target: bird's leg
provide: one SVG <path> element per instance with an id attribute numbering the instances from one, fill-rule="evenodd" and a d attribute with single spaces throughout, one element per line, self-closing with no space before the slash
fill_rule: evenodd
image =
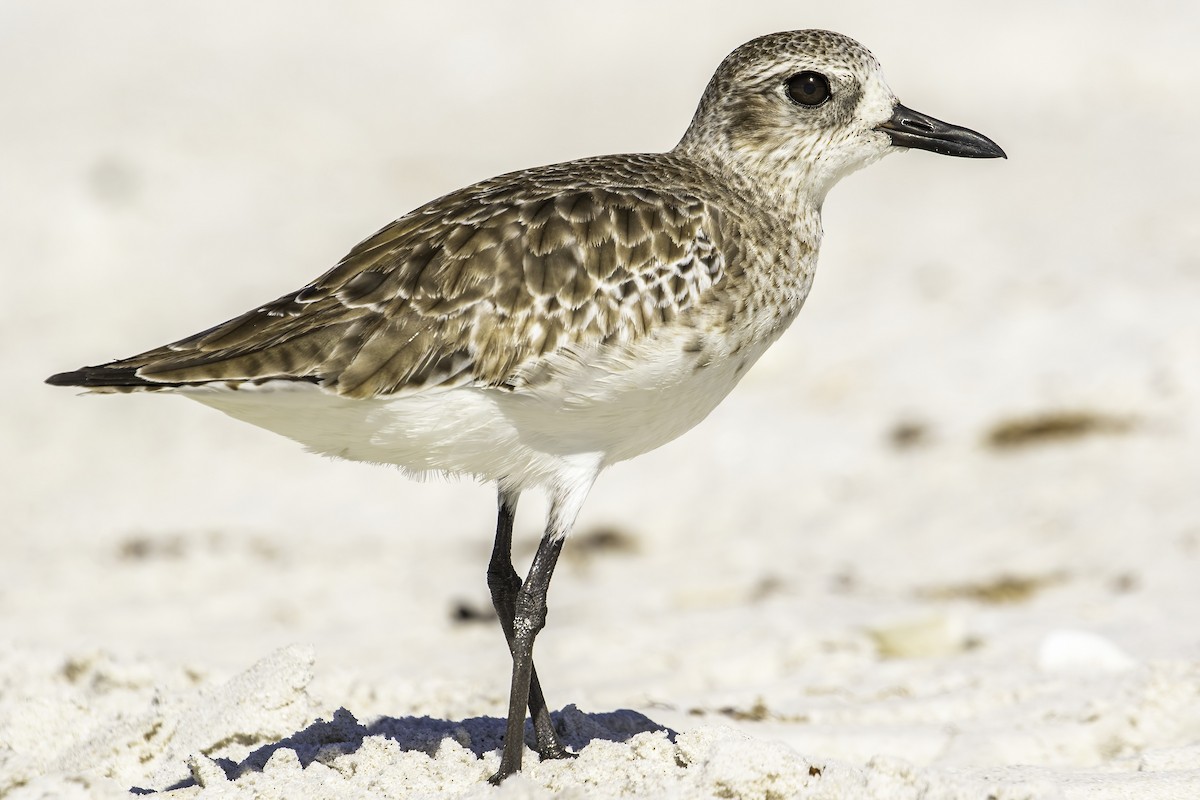
<path id="1" fill-rule="evenodd" d="M 565 539 L 599 469 L 598 463 L 584 461 L 573 465 L 578 469 L 551 490 L 551 503 L 548 523 L 525 580 L 517 590 L 513 606 L 510 650 L 512 654 L 513 666 L 505 739 L 499 769 L 489 780 L 495 785 L 520 769 L 524 745 L 525 708 L 533 706 L 531 692 L 534 686 L 533 651 L 535 639 L 546 622 L 548 586 Z M 544 709 L 544 700 L 537 704 Z"/>
<path id="2" fill-rule="evenodd" d="M 548 533 L 542 538 L 526 579 L 516 594 L 514 615 L 511 624 L 511 649 L 513 666 L 509 705 L 504 746 L 499 771 L 490 779 L 494 784 L 520 770 L 524 744 L 524 727 L 526 706 L 532 705 L 533 673 L 532 651 L 537 634 L 544 627 L 547 610 L 546 596 L 551 576 L 563 543 L 562 537 Z M 544 710 L 544 699 L 540 704 Z"/>
<path id="3" fill-rule="evenodd" d="M 497 527 L 494 547 L 488 567 L 487 577 L 493 603 L 511 653 L 513 649 L 516 600 L 522 582 L 512 565 L 511 558 L 512 530 L 519 493 L 501 488 L 499 494 Z M 531 661 L 528 706 L 533 722 L 537 751 L 542 759 L 570 757 L 574 755 L 562 746 L 553 727 L 535 668 Z"/>

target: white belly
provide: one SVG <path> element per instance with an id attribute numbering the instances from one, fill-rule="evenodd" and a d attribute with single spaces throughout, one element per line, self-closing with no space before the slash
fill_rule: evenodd
<path id="1" fill-rule="evenodd" d="M 697 369 L 699 354 L 683 352 L 680 346 L 663 347 L 661 339 L 652 351 L 644 348 L 585 364 L 571 362 L 556 371 L 554 380 L 521 389 L 467 387 L 427 390 L 399 396 L 361 400 L 342 397 L 309 383 L 279 381 L 235 390 L 209 385 L 180 391 L 188 397 L 250 423 L 296 440 L 312 451 L 348 459 L 397 465 L 410 474 L 467 474 L 521 488 L 547 484 L 563 473 L 565 459 L 588 453 L 603 467 L 645 453 L 681 435 L 707 416 L 770 343 L 764 342 Z"/>

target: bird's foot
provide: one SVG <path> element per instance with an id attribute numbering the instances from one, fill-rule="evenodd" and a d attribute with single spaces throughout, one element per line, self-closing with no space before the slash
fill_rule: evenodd
<path id="1" fill-rule="evenodd" d="M 538 747 L 538 754 L 541 761 L 559 759 L 573 759 L 578 757 L 578 754 L 568 750 L 558 742 L 554 742 L 552 746 Z"/>
<path id="2" fill-rule="evenodd" d="M 536 750 L 540 761 L 574 759 L 578 757 L 577 753 L 568 750 L 562 745 L 556 741 L 552 745 L 540 746 Z M 503 764 L 503 758 L 500 768 L 488 778 L 488 782 L 493 785 L 498 785 L 512 775 L 520 771 L 520 765 L 513 766 Z"/>

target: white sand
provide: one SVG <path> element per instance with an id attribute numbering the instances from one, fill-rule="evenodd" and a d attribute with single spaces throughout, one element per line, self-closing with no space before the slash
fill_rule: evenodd
<path id="1" fill-rule="evenodd" d="M 0 4 L 0 356 L 10 388 L 0 414 L 0 797 L 114 797 L 177 786 L 174 797 L 1124 798 L 1200 797 L 1200 170 L 1199 12 L 1181 3 L 1142 2 L 1128 9 L 1026 2 L 966 9 L 960 2 L 804 5 L 781 3 L 436 4 L 349 2 L 318 11 L 296 3 L 24 2 Z M 800 320 L 711 419 L 676 443 L 602 477 L 555 579 L 538 668 L 578 760 L 538 764 L 497 790 L 482 782 L 497 763 L 508 659 L 495 623 L 455 621 L 455 608 L 487 609 L 484 573 L 494 513 L 491 490 L 466 483 L 417 485 L 388 470 L 325 460 L 199 406 L 163 397 L 80 398 L 39 384 L 48 373 L 127 354 L 200 329 L 311 279 L 374 228 L 434 195 L 511 168 L 602 152 L 667 149 L 683 130 L 706 79 L 726 51 L 759 33 L 812 25 L 845 31 L 873 49 L 905 104 L 989 134 L 1010 152 L 1010 162 L 964 162 L 916 152 L 895 156 L 840 185 L 829 198 L 821 276 Z M 1006 449 L 985 443 L 996 424 L 1068 410 L 1098 429 Z M 526 498 L 517 527 L 526 559 L 541 525 L 541 501 Z"/>

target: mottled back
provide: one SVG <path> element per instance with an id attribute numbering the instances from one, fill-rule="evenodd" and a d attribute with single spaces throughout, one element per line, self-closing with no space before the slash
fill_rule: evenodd
<path id="1" fill-rule="evenodd" d="M 318 382 L 346 397 L 371 397 L 447 385 L 518 386 L 529 363 L 566 348 L 581 355 L 595 347 L 636 340 L 697 304 L 704 293 L 721 282 L 724 270 L 721 211 L 683 189 L 641 188 L 651 173 L 662 187 L 692 182 L 684 165 L 661 156 L 624 156 L 620 162 L 597 159 L 524 171 L 482 182 L 424 205 L 361 242 L 336 266 L 305 287 L 187 339 L 95 369 L 124 371 L 153 387 L 215 382 L 258 382 L 281 378 Z M 664 173 L 674 173 L 676 181 L 663 181 Z"/>

